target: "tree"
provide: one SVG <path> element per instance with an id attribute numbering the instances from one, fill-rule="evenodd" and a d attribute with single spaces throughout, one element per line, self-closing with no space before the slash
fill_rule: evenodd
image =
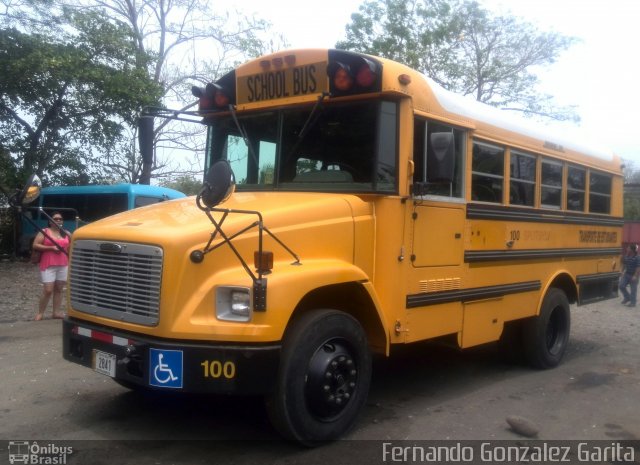
<path id="1" fill-rule="evenodd" d="M 346 28 L 346 40 L 337 43 L 335 47 L 381 56 L 399 61 L 426 74 L 446 89 L 464 95 L 470 95 L 479 101 L 504 109 L 561 120 L 579 120 L 574 109 L 554 107 L 551 96 L 541 94 L 536 88 L 539 81 L 532 69 L 553 64 L 560 54 L 574 43 L 575 39 L 551 32 L 540 32 L 531 24 L 513 17 L 495 15 L 482 8 L 475 0 L 367 0 L 351 18 L 351 22 Z"/>
<path id="2" fill-rule="evenodd" d="M 640 199 L 637 193 L 640 186 L 640 172 L 632 160 L 623 160 L 624 192 L 623 206 L 624 210 L 624 219 L 628 221 L 636 221 L 640 220 Z"/>
<path id="3" fill-rule="evenodd" d="M 237 14 L 221 13 L 205 0 L 174 0 L 169 2 L 161 0 L 86 0 L 79 3 L 75 1 L 69 3 L 79 9 L 87 8 L 128 24 L 135 40 L 135 47 L 142 57 L 148 54 L 154 57 L 147 67 L 148 78 L 164 88 L 163 101 L 170 106 L 180 105 L 182 110 L 187 110 L 196 104 L 190 89 L 193 84 L 211 82 L 228 70 L 239 60 L 257 56 L 264 51 L 265 43 L 258 35 L 267 28 L 267 23 Z M 149 183 L 152 176 L 172 178 L 178 171 L 188 176 L 200 171 L 199 160 L 192 161 L 192 169 L 187 171 L 158 156 L 158 149 L 168 153 L 199 153 L 203 144 L 202 128 L 168 120 L 157 120 L 154 129 L 155 155 L 153 163 L 144 163 L 136 152 L 121 154 L 118 159 L 112 159 L 108 166 L 113 171 L 136 182 Z"/>
<path id="4" fill-rule="evenodd" d="M 0 68 L 4 70 L 0 83 L 0 151 L 9 153 L 13 164 L 14 177 L 24 179 L 31 170 L 50 183 L 75 184 L 104 179 L 104 175 L 98 168 L 103 154 L 122 150 L 123 136 L 126 127 L 134 124 L 137 115 L 144 106 L 157 104 L 162 89 L 155 82 L 148 80 L 144 66 L 148 58 L 135 49 L 128 28 L 121 23 L 111 22 L 94 13 L 64 11 L 60 16 L 52 15 L 46 24 L 32 21 L 30 26 L 37 26 L 38 30 L 26 31 L 13 27 L 6 27 L 0 30 Z"/>
<path id="5" fill-rule="evenodd" d="M 59 183 L 74 183 L 97 179 L 149 183 L 151 178 L 173 177 L 185 168 L 169 159 L 155 156 L 153 162 L 144 164 L 137 150 L 137 132 L 136 119 L 142 108 L 181 105 L 184 110 L 196 104 L 189 89 L 194 82 L 210 82 L 232 67 L 236 62 L 258 54 L 270 44 L 258 38 L 257 33 L 265 29 L 267 23 L 238 15 L 216 13 L 206 0 L 73 0 L 3 0 L 4 8 L 0 13 L 2 31 L 16 30 L 24 38 L 33 38 L 33 64 L 38 63 L 34 55 L 41 47 L 54 46 L 59 47 L 48 51 L 51 66 L 66 61 L 55 58 L 55 53 L 67 53 L 75 47 L 80 51 L 99 52 L 95 59 L 120 74 L 121 82 L 129 86 L 129 95 L 121 95 L 135 111 L 128 111 L 126 117 L 113 114 L 108 118 L 112 125 L 93 125 L 91 135 L 99 138 L 98 144 L 88 139 L 86 130 L 76 125 L 59 137 L 65 140 L 64 149 L 57 140 L 48 142 L 60 149 L 66 168 L 57 167 L 51 181 Z M 174 121 L 156 120 L 155 133 L 155 148 L 161 152 L 195 154 L 203 146 L 202 127 L 191 124 L 188 128 Z M 95 81 L 66 87 L 60 98 L 63 103 L 67 97 L 76 98 L 78 89 L 85 90 L 103 79 L 77 60 L 63 71 L 83 72 Z M 13 144 L 6 145 L 9 137 L 15 138 L 25 130 L 25 123 L 35 125 L 31 118 L 23 118 L 22 124 L 15 122 L 5 133 L 0 143 L 22 167 L 24 157 Z M 77 31 L 78 25 L 67 18 L 94 17 L 94 25 L 101 21 L 103 30 Z M 62 72 L 53 66 L 58 75 L 50 76 L 48 83 L 65 82 Z M 90 115 L 94 101 L 84 97 L 85 111 Z M 15 98 L 10 93 L 18 89 L 2 88 L 2 98 Z M 101 160 L 98 169 L 92 169 L 89 162 L 99 155 Z M 192 162 L 191 174 L 201 170 L 199 159 Z M 89 48 L 77 40 L 81 35 L 83 39 L 94 39 Z M 109 28 L 118 32 L 120 45 L 116 47 L 116 36 L 106 33 Z M 38 169 L 43 172 L 54 164 L 46 162 Z M 114 85 L 105 90 L 105 94 L 118 88 Z M 24 109 L 19 109 L 14 114 L 24 116 Z M 5 62 L 14 58 L 11 53 L 7 53 Z M 104 107 L 104 115 L 115 108 Z M 46 73 L 47 66 L 41 66 L 40 72 Z M 26 76 L 35 74 L 24 68 Z M 144 86 L 138 81 L 139 77 L 144 80 Z M 21 45 L 13 52 L 22 51 Z"/>
<path id="6" fill-rule="evenodd" d="M 625 184 L 633 183 L 634 184 L 640 184 L 640 170 L 632 160 L 623 159 L 623 172 L 624 180 Z"/>
<path id="7" fill-rule="evenodd" d="M 629 195 L 625 195 L 624 198 L 623 209 L 624 207 L 624 219 L 628 221 L 636 221 L 640 220 L 640 199 Z"/>
<path id="8" fill-rule="evenodd" d="M 201 180 L 199 180 L 192 176 L 188 175 L 182 175 L 172 180 L 164 180 L 160 182 L 160 186 L 171 188 L 177 190 L 186 194 L 187 195 L 195 195 L 199 193 L 202 188 L 203 184 Z"/>

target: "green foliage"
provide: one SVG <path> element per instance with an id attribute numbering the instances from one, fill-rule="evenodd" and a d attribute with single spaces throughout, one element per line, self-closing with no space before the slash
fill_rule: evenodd
<path id="1" fill-rule="evenodd" d="M 560 54 L 576 41 L 572 38 L 549 32 L 540 32 L 531 24 L 513 17 L 493 15 L 472 0 L 366 0 L 351 18 L 352 22 L 346 28 L 346 40 L 337 43 L 336 47 L 380 56 L 399 61 L 426 74 L 446 89 L 464 95 L 472 95 L 476 100 L 501 108 L 519 111 L 529 115 L 540 115 L 560 120 L 578 119 L 573 108 L 554 108 L 551 102 L 552 98 L 537 91 L 538 77 L 531 71 L 533 67 L 545 66 L 554 62 Z"/>
<path id="2" fill-rule="evenodd" d="M 13 209 L 6 207 L 0 207 L 0 256 L 6 256 L 10 255 L 14 249 L 14 235 L 15 215 Z"/>
<path id="3" fill-rule="evenodd" d="M 187 195 L 195 195 L 199 193 L 202 188 L 202 181 L 197 179 L 190 175 L 183 175 L 171 180 L 166 180 L 160 183 L 161 186 L 174 189 L 182 192 Z"/>
<path id="4" fill-rule="evenodd" d="M 625 194 L 624 199 L 624 219 L 628 221 L 640 221 L 640 198 L 635 197 Z"/>
<path id="5" fill-rule="evenodd" d="M 265 185 L 274 183 L 275 175 L 275 164 L 267 164 L 260 168 L 259 177 L 259 184 Z"/>
<path id="6" fill-rule="evenodd" d="M 624 164 L 623 165 L 623 172 L 624 180 L 625 184 L 631 183 L 640 184 L 640 170 L 633 161 L 629 160 L 623 160 Z"/>
<path id="7" fill-rule="evenodd" d="M 623 211 L 624 219 L 628 221 L 640 221 L 640 198 L 637 193 L 640 189 L 640 172 L 633 161 L 629 160 L 624 160 L 623 170 L 624 182 L 625 185 L 624 192 Z"/>
<path id="8" fill-rule="evenodd" d="M 65 23 L 58 26 L 53 22 L 48 25 L 53 28 L 26 32 L 14 27 L 0 29 L 0 67 L 4 73 L 0 83 L 0 149 L 10 154 L 12 166 L 8 168 L 22 178 L 30 171 L 38 173 L 45 183 L 72 183 L 101 180 L 99 154 L 120 149 L 126 128 L 135 123 L 136 115 L 144 106 L 158 103 L 163 88 L 147 78 L 146 66 L 149 57 L 141 57 L 136 49 L 129 29 L 123 24 L 111 21 L 98 13 L 64 12 Z"/>
<path id="9" fill-rule="evenodd" d="M 140 69 L 146 68 L 148 78 L 163 86 L 162 100 L 171 102 L 172 108 L 177 104 L 184 110 L 192 108 L 195 102 L 190 88 L 196 83 L 203 85 L 218 78 L 237 63 L 264 53 L 265 41 L 258 35 L 266 30 L 267 23 L 238 13 L 232 14 L 225 12 L 223 5 L 205 0 L 147 0 L 140 2 L 125 0 L 56 0 L 66 1 L 74 11 L 93 11 L 100 15 L 111 18 L 113 22 L 125 24 L 132 35 L 134 46 L 142 60 L 138 63 Z M 105 168 L 115 175 L 130 181 L 148 184 L 152 177 L 161 178 L 185 171 L 184 165 L 178 166 L 170 156 L 173 150 L 196 153 L 202 152 L 204 145 L 204 127 L 172 120 L 156 119 L 154 127 L 154 160 L 142 160 L 137 150 L 121 150 L 117 152 L 110 151 Z M 133 130 L 129 135 L 129 148 L 134 147 L 136 135 Z M 143 63 L 146 56 L 153 57 L 148 64 Z M 195 157 L 191 163 L 200 163 L 199 158 Z M 46 0 L 26 0 L 31 1 L 50 1 Z"/>
<path id="10" fill-rule="evenodd" d="M 268 46 L 276 47 L 259 35 L 267 30 L 268 23 L 254 18 L 221 12 L 220 6 L 204 0 L 147 0 L 140 2 L 125 0 L 12 0 L 4 3 L 0 15 L 0 146 L 0 152 L 9 156 L 9 164 L 0 163 L 0 177 L 25 178 L 28 172 L 37 171 L 46 184 L 76 184 L 82 182 L 106 182 L 114 178 L 132 182 L 150 183 L 151 177 L 171 176 L 186 169 L 159 158 L 165 150 L 170 154 L 173 149 L 197 153 L 203 149 L 204 137 L 201 126 L 186 127 L 176 121 L 156 120 L 154 139 L 161 155 L 154 153 L 154 160 L 143 162 L 137 151 L 135 119 L 141 108 L 148 106 L 162 106 L 163 99 L 178 103 L 186 110 L 195 104 L 190 89 L 193 84 L 211 82 L 239 62 L 263 53 Z"/>

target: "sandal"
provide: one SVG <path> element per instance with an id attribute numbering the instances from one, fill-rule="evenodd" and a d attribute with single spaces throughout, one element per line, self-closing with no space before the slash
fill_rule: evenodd
<path id="1" fill-rule="evenodd" d="M 65 316 L 64 313 L 54 313 L 52 316 L 53 319 L 64 319 Z"/>
<path id="2" fill-rule="evenodd" d="M 34 321 L 41 321 L 43 318 L 43 314 L 37 313 L 33 320 Z"/>

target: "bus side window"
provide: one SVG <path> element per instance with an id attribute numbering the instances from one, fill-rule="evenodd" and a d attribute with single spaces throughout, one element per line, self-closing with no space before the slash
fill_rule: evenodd
<path id="1" fill-rule="evenodd" d="M 504 163 L 504 154 L 505 152 L 503 148 L 476 141 L 473 142 L 472 169 L 472 200 L 477 201 L 496 203 L 502 203 L 503 199 Z"/>
<path id="2" fill-rule="evenodd" d="M 562 200 L 562 164 L 553 160 L 543 158 L 541 168 L 541 205 L 543 208 L 560 209 Z"/>
<path id="3" fill-rule="evenodd" d="M 134 208 L 136 208 L 161 202 L 165 200 L 167 200 L 167 198 L 163 197 L 155 197 L 139 195 L 135 197 L 134 202 Z"/>
<path id="4" fill-rule="evenodd" d="M 568 169 L 567 184 L 567 209 L 574 211 L 584 211 L 585 207 L 586 172 L 584 168 L 569 165 Z"/>
<path id="5" fill-rule="evenodd" d="M 414 186 L 419 186 L 420 192 L 415 189 L 417 195 L 430 195 L 446 197 L 463 197 L 463 176 L 465 145 L 465 132 L 451 126 L 418 118 L 416 118 L 414 125 L 414 150 L 413 154 L 414 166 Z M 429 174 L 429 160 L 437 159 L 433 142 L 439 134 L 453 134 L 453 160 L 447 160 L 453 163 L 453 178 L 451 182 L 445 181 L 433 181 L 434 176 Z"/>
<path id="6" fill-rule="evenodd" d="M 531 155 L 512 150 L 510 160 L 510 204 L 515 205 L 520 205 L 532 207 L 535 205 L 536 164 L 536 157 Z"/>
<path id="7" fill-rule="evenodd" d="M 591 171 L 589 178 L 590 191 L 589 198 L 589 212 L 598 213 L 610 214 L 611 210 L 611 195 L 612 179 L 611 175 Z"/>

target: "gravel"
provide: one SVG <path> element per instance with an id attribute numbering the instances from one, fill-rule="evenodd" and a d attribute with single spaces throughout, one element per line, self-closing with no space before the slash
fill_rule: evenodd
<path id="1" fill-rule="evenodd" d="M 23 321 L 32 320 L 37 312 L 38 301 L 42 291 L 42 286 L 40 282 L 39 270 L 38 266 L 27 262 L 22 262 L 0 261 L 0 323 L 10 323 L 18 321 Z M 51 319 L 52 310 L 51 301 L 45 315 L 45 319 Z"/>

